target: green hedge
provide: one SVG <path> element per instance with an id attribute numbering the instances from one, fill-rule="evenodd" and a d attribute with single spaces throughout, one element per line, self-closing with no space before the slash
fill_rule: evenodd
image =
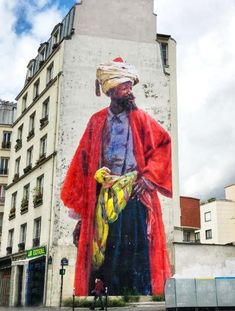
<path id="1" fill-rule="evenodd" d="M 79 307 L 88 308 L 90 307 L 93 300 L 94 299 L 89 299 L 85 298 L 81 299 L 79 298 L 75 298 L 74 308 L 75 307 Z M 124 302 L 122 298 L 118 298 L 110 299 L 108 297 L 108 307 L 123 307 L 126 305 L 125 300 Z M 73 299 L 72 298 L 68 298 L 63 301 L 63 306 L 70 307 L 72 307 L 73 303 Z M 98 307 L 100 307 L 99 300 L 97 300 L 96 305 Z M 103 301 L 105 304 L 105 297 L 103 297 Z"/>
<path id="2" fill-rule="evenodd" d="M 153 295 L 152 297 L 152 301 L 165 301 L 165 299 L 164 295 Z"/>

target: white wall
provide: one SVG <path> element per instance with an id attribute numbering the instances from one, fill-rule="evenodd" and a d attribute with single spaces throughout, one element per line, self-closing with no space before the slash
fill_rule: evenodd
<path id="1" fill-rule="evenodd" d="M 175 277 L 190 278 L 210 277 L 223 276 L 235 276 L 235 246 L 212 245 L 192 244 L 174 243 L 175 251 Z"/>

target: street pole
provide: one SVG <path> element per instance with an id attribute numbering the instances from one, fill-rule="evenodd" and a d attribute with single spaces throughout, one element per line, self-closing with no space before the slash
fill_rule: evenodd
<path id="1" fill-rule="evenodd" d="M 106 285 L 105 290 L 105 310 L 107 311 L 108 299 L 108 288 Z"/>
<path id="2" fill-rule="evenodd" d="M 59 305 L 61 309 L 62 304 L 62 300 L 63 286 L 63 272 L 61 274 L 61 280 L 60 295 L 60 305 Z M 63 271 L 63 266 L 64 268 L 63 263 L 61 263 L 61 267 L 62 271 Z"/>
<path id="3" fill-rule="evenodd" d="M 76 310 L 75 309 L 75 287 L 73 290 L 73 294 L 72 307 L 72 311 Z"/>

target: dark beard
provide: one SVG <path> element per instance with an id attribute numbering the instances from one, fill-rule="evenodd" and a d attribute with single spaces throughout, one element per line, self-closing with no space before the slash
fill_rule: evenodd
<path id="1" fill-rule="evenodd" d="M 117 104 L 121 106 L 124 110 L 128 112 L 134 110 L 138 109 L 136 104 L 135 103 L 135 96 L 132 94 L 131 94 L 128 96 L 117 100 Z"/>

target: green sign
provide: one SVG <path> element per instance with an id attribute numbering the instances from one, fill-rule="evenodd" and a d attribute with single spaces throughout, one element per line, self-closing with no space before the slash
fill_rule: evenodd
<path id="1" fill-rule="evenodd" d="M 65 269 L 60 269 L 59 271 L 60 275 L 65 275 Z"/>
<path id="2" fill-rule="evenodd" d="M 27 251 L 27 258 L 29 258 L 45 255 L 46 253 L 46 247 L 44 247 L 46 246 L 42 247 L 31 249 Z"/>

